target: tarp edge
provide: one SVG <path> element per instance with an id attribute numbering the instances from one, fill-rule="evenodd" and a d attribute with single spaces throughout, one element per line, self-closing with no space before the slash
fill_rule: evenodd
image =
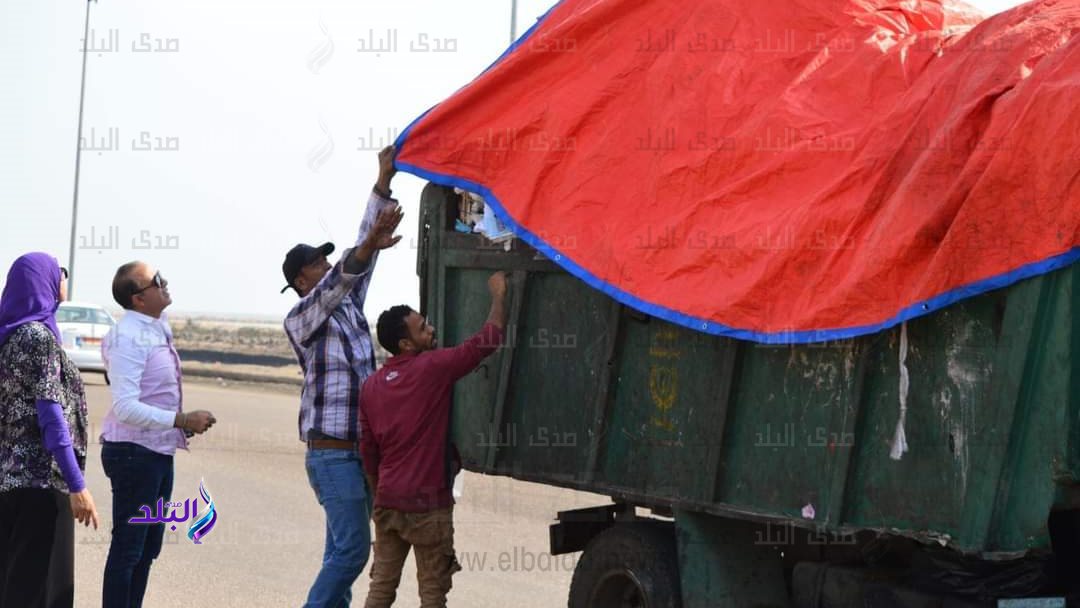
<path id="1" fill-rule="evenodd" d="M 691 316 L 639 298 L 600 279 L 520 224 L 507 213 L 501 202 L 487 186 L 455 176 L 441 174 L 411 164 L 395 161 L 396 166 L 401 170 L 440 185 L 459 188 L 481 195 L 495 211 L 500 220 L 520 238 L 575 277 L 624 304 L 649 315 L 704 333 L 765 344 L 804 344 L 847 339 L 876 333 L 896 326 L 902 323 L 937 311 L 962 300 L 1011 285 L 1022 280 L 1051 272 L 1068 266 L 1080 259 L 1080 247 L 1075 247 L 1056 255 L 1024 265 L 1004 273 L 967 284 L 911 305 L 901 310 L 894 316 L 879 323 L 860 326 L 815 330 L 796 330 L 773 332 L 761 332 L 728 326 L 709 320 Z"/>

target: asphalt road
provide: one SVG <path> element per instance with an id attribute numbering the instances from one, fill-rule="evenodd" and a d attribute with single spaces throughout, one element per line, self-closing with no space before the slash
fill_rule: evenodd
<path id="1" fill-rule="evenodd" d="M 297 396 L 277 392 L 186 382 L 184 391 L 185 409 L 210 409 L 219 421 L 210 432 L 192 440 L 190 453 L 179 452 L 175 460 L 174 501 L 197 497 L 200 479 L 204 479 L 218 510 L 218 523 L 199 546 L 186 538 L 186 524 L 166 536 L 166 543 L 152 570 L 145 607 L 256 607 L 301 606 L 322 560 L 325 518 L 307 481 L 303 463 L 304 447 L 296 436 Z M 565 606 L 570 579 L 579 554 L 556 556 L 548 554 L 548 527 L 557 510 L 606 504 L 606 497 L 464 472 L 456 512 L 456 547 L 464 570 L 456 575 L 448 606 L 484 608 Z M 92 443 L 88 457 L 87 481 L 103 521 L 98 531 L 80 527 L 76 533 L 76 607 L 100 606 L 101 578 L 108 549 L 111 520 L 109 483 L 101 467 L 98 437 L 110 396 L 100 374 L 86 374 Z M 414 561 L 410 555 L 395 606 L 418 607 Z M 353 606 L 362 606 L 368 583 L 367 568 L 353 586 Z"/>

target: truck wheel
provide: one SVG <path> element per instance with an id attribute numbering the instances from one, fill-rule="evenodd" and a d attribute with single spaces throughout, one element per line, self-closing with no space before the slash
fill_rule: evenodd
<path id="1" fill-rule="evenodd" d="M 601 533 L 591 540 L 575 569 L 570 588 L 568 608 L 681 608 L 681 595 L 678 562 L 672 525 L 660 522 L 617 524 Z"/>

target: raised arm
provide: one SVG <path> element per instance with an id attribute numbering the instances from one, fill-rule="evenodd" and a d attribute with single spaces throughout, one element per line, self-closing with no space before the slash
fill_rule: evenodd
<path id="1" fill-rule="evenodd" d="M 507 280 L 505 272 L 500 271 L 495 273 L 489 278 L 488 285 L 490 295 L 492 299 L 487 322 L 496 326 L 502 331 L 505 327 L 506 317 L 505 304 L 507 289 Z"/>
<path id="2" fill-rule="evenodd" d="M 482 360 L 496 351 L 504 343 L 506 317 L 505 302 L 507 290 L 506 274 L 500 271 L 495 273 L 489 278 L 488 285 L 491 301 L 488 317 L 482 329 L 458 346 L 436 350 L 431 353 L 434 368 L 445 374 L 448 380 L 453 382 L 468 374 L 479 365 Z"/>
<path id="3" fill-rule="evenodd" d="M 394 152 L 393 146 L 388 146 L 379 152 L 379 176 L 370 196 L 359 229 L 355 248 L 346 257 L 345 272 L 356 274 L 366 267 L 374 267 L 380 250 L 391 246 L 399 241 L 400 237 L 394 238 L 392 234 L 401 220 L 402 212 L 397 202 L 391 195 L 390 184 L 395 172 L 393 164 Z M 365 299 L 371 276 L 370 271 L 353 285 L 352 290 L 356 298 L 362 303 Z"/>
<path id="4" fill-rule="evenodd" d="M 346 271 L 344 262 L 352 257 L 354 250 L 349 251 L 323 278 L 319 283 L 296 304 L 284 321 L 284 327 L 290 338 L 294 343 L 306 346 L 309 340 L 326 321 L 341 302 L 350 292 L 362 277 L 370 274 L 370 266 L 365 264 L 352 273 Z"/>

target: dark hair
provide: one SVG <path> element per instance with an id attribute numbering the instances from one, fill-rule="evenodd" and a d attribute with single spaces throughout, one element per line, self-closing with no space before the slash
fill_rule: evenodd
<path id="1" fill-rule="evenodd" d="M 406 319 L 413 311 L 408 305 L 397 305 L 381 313 L 377 322 L 377 334 L 379 343 L 394 356 L 400 354 L 399 341 L 409 337 Z"/>
<path id="2" fill-rule="evenodd" d="M 119 267 L 115 273 L 112 285 L 112 292 L 114 299 L 120 306 L 126 310 L 132 310 L 132 295 L 139 287 L 137 282 L 131 275 L 135 268 L 140 265 L 140 262 L 136 261 L 127 263 Z"/>

